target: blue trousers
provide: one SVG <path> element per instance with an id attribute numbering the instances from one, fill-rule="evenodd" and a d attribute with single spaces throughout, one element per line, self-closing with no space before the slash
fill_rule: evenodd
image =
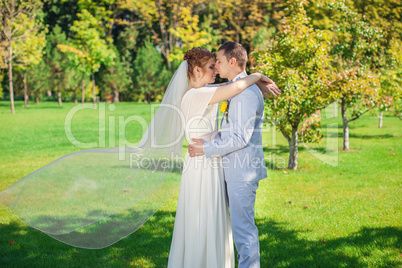
<path id="1" fill-rule="evenodd" d="M 259 245 L 258 230 L 254 222 L 255 212 L 255 208 L 256 192 L 259 182 L 257 181 L 253 181 L 249 182 L 226 182 L 230 211 L 231 225 L 236 248 L 238 252 L 238 256 L 239 268 L 260 268 L 260 263 Z"/>

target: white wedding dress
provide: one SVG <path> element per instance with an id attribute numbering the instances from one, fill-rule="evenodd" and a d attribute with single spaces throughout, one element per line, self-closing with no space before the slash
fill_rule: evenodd
<path id="1" fill-rule="evenodd" d="M 235 267 L 233 243 L 223 171 L 221 164 L 221 158 L 208 159 L 204 156 L 190 158 L 187 151 L 185 158 L 182 175 L 176 215 L 173 236 L 169 258 L 168 267 L 173 268 L 218 268 Z M 186 122 L 185 132 L 187 140 L 191 143 L 191 138 L 200 138 L 206 140 L 216 139 L 218 134 L 218 123 L 217 118 L 218 104 L 207 105 L 218 87 L 204 87 L 187 91 L 182 100 L 181 106 Z"/>

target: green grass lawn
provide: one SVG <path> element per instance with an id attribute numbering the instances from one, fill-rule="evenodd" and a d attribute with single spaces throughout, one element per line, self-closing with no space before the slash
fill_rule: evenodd
<path id="1" fill-rule="evenodd" d="M 340 117 L 324 120 L 323 131 L 331 140 L 326 138 L 319 144 L 299 145 L 299 171 L 286 170 L 288 154 L 287 143 L 280 133 L 268 127 L 263 135 L 264 149 L 268 171 L 268 178 L 261 181 L 257 193 L 256 218 L 260 239 L 261 267 L 402 267 L 402 231 L 401 226 L 402 168 L 402 121 L 386 113 L 383 128 L 377 128 L 378 120 L 374 115 L 368 115 L 350 124 L 350 151 L 342 151 L 342 126 Z M 96 250 L 79 249 L 63 244 L 24 224 L 2 207 L 0 207 L 0 267 L 166 267 L 169 253 L 178 194 L 177 193 L 143 226 L 135 233 L 107 248 Z M 64 129 L 66 114 L 76 105 L 65 102 L 61 108 L 55 103 L 31 104 L 27 110 L 23 106 L 23 102 L 16 101 L 16 114 L 10 115 L 9 102 L 2 101 L 0 107 L 0 192 L 25 176 L 62 156 L 78 150 L 67 138 Z M 90 109 L 81 110 L 73 117 L 72 132 L 75 138 L 82 142 L 97 142 L 105 132 L 106 146 L 113 145 L 117 146 L 119 117 L 123 120 L 133 115 L 141 115 L 148 123 L 151 117 L 150 104 L 118 103 L 114 111 L 106 110 L 105 114 L 106 122 L 105 127 L 99 130 L 98 111 Z M 126 125 L 125 138 L 132 143 L 138 143 L 142 135 L 140 123 L 131 122 Z M 326 151 L 333 161 L 325 163 L 321 159 Z M 109 115 L 115 118 L 116 128 L 110 128 Z M 313 149 L 321 155 L 314 157 L 308 148 Z M 329 152 L 325 146 L 330 143 Z M 115 138 L 109 139 L 109 133 Z"/>

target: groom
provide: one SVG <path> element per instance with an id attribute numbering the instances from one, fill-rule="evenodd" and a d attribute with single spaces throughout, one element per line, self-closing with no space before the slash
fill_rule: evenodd
<path id="1" fill-rule="evenodd" d="M 264 100 L 259 88 L 255 84 L 228 100 L 228 118 L 224 115 L 221 122 L 221 134 L 220 139 L 207 142 L 193 138 L 194 144 L 189 145 L 189 153 L 191 157 L 204 155 L 208 158 L 221 156 L 223 165 L 230 210 L 231 224 L 235 243 L 238 253 L 239 268 L 260 267 L 258 230 L 254 222 L 256 191 L 260 180 L 266 178 L 267 174 L 262 146 L 262 129 L 264 113 Z M 248 75 L 245 70 L 247 60 L 247 53 L 240 43 L 232 42 L 226 42 L 218 50 L 215 66 L 221 77 L 233 82 Z M 271 80 L 270 86 L 270 93 L 275 96 L 281 92 Z"/>

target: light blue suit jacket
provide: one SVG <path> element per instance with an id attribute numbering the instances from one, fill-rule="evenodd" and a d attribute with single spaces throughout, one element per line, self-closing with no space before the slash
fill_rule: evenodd
<path id="1" fill-rule="evenodd" d="M 258 181 L 267 177 L 267 174 L 262 145 L 262 131 L 264 112 L 264 99 L 257 85 L 254 84 L 229 100 L 228 119 L 228 124 L 226 121 L 226 116 L 222 117 L 220 139 L 207 142 L 204 143 L 204 153 L 207 158 L 221 156 L 224 169 L 225 179 L 228 182 Z M 247 72 L 241 72 L 233 81 L 241 78 L 247 76 Z"/>

